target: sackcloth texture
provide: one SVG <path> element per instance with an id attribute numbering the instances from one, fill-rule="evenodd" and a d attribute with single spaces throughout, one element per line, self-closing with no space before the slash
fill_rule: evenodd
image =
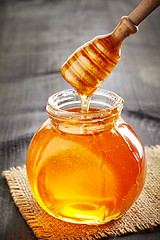
<path id="1" fill-rule="evenodd" d="M 152 228 L 158 226 L 160 222 L 159 214 L 160 186 L 159 178 L 160 160 L 160 145 L 156 145 L 158 146 L 145 147 L 146 158 L 148 167 L 147 168 L 147 176 L 144 188 L 141 194 L 137 200 L 124 216 L 117 220 L 106 224 L 97 226 L 80 224 L 68 223 L 57 219 L 51 216 L 42 209 L 36 201 L 29 187 L 26 172 L 25 166 L 21 167 L 13 168 L 7 171 L 3 171 L 2 175 L 6 178 L 10 191 L 15 203 L 19 209 L 22 215 L 29 225 L 38 239 L 83 239 L 83 240 L 90 239 L 97 239 L 101 237 L 113 236 L 117 236 L 122 235 L 128 233 L 138 232 L 138 231 Z"/>

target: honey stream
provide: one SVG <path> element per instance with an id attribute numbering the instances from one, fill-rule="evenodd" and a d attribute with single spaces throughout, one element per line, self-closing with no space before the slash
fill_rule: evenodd
<path id="1" fill-rule="evenodd" d="M 71 56 L 63 65 L 61 69 L 62 75 L 66 81 L 76 89 L 81 99 L 82 106 L 82 110 L 85 111 L 89 109 L 89 102 L 90 98 L 97 88 L 104 82 L 120 60 L 121 50 L 122 43 L 125 38 L 137 32 L 137 27 L 134 26 L 127 17 L 122 17 L 122 18 L 119 24 L 111 34 L 99 36 L 93 39 L 92 41 L 88 42 L 81 47 L 76 50 Z"/>

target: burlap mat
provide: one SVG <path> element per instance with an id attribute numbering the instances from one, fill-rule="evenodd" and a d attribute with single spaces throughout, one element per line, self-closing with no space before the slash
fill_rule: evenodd
<path id="1" fill-rule="evenodd" d="M 145 186 L 140 196 L 128 212 L 120 219 L 116 221 L 111 222 L 107 224 L 98 226 L 93 226 L 69 223 L 56 219 L 45 212 L 38 204 L 34 198 L 29 187 L 27 179 L 25 167 L 21 167 L 13 168 L 7 171 L 4 171 L 2 174 L 6 179 L 8 183 L 12 196 L 22 215 L 32 229 L 35 235 L 40 239 L 84 239 L 97 239 L 101 237 L 120 235 L 133 232 L 137 232 L 141 230 L 152 228 L 158 226 L 160 222 L 159 212 L 159 192 L 160 194 L 159 187 L 160 183 L 159 182 L 160 156 L 160 146 L 153 147 L 145 147 L 145 149 L 148 167 L 147 172 L 147 177 L 146 181 Z"/>

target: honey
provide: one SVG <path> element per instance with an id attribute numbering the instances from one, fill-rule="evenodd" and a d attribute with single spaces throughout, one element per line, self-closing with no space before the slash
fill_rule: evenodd
<path id="1" fill-rule="evenodd" d="M 97 37 L 80 48 L 65 62 L 61 69 L 61 72 L 65 80 L 69 82 L 76 90 L 66 90 L 51 96 L 48 101 L 47 108 L 49 119 L 45 121 L 32 139 L 28 152 L 26 166 L 27 174 L 30 186 L 33 193 L 38 202 L 46 212 L 58 218 L 69 222 L 91 224 L 102 224 L 121 217 L 131 206 L 140 194 L 144 185 L 146 174 L 146 164 L 144 150 L 142 143 L 137 134 L 127 122 L 121 118 L 121 113 L 123 105 L 123 99 L 114 93 L 104 90 L 95 91 L 106 79 L 119 61 L 122 42 L 127 37 L 137 32 L 137 27 L 155 8 L 159 6 L 159 1 L 151 1 L 149 5 L 147 1 L 143 1 L 128 17 L 122 17 L 120 23 L 111 34 Z"/>
<path id="2" fill-rule="evenodd" d="M 138 28 L 126 17 L 122 17 L 120 22 L 113 32 L 107 35 L 98 36 L 91 41 L 85 44 L 81 47 L 76 50 L 63 65 L 61 69 L 62 75 L 66 81 L 76 89 L 80 97 L 83 96 L 90 97 L 100 85 L 104 82 L 120 60 L 121 52 L 121 47 L 123 42 L 125 38 L 137 32 Z"/>
<path id="3" fill-rule="evenodd" d="M 112 92 L 101 90 L 94 91 L 105 81 L 120 59 L 120 51 L 123 40 L 128 36 L 136 32 L 137 28 L 131 24 L 125 16 L 112 34 L 105 36 L 101 36 L 86 44 L 77 50 L 67 61 L 62 67 L 61 71 L 63 76 L 76 90 L 66 90 L 51 96 L 48 101 L 47 110 L 49 118 L 36 133 L 29 147 L 26 166 L 29 183 L 35 198 L 45 211 L 58 218 L 69 222 L 91 224 L 102 224 L 121 217 L 130 207 L 137 198 L 142 190 L 144 184 L 146 172 L 146 165 L 143 146 L 138 136 L 128 123 L 121 118 L 121 112 L 123 105 L 123 99 Z"/>
<path id="4" fill-rule="evenodd" d="M 121 112 L 123 104 L 123 100 L 115 94 L 104 90 L 97 90 L 91 99 L 89 111 L 85 113 L 81 111 L 78 95 L 74 90 L 67 90 L 56 94 L 49 98 L 47 109 L 50 118 L 44 122 L 33 138 L 28 151 L 26 167 L 30 186 L 35 197 L 39 204 L 50 214 L 60 219 L 71 222 L 90 224 L 101 224 L 120 217 L 127 211 L 139 195 L 143 187 L 146 173 L 146 165 L 143 146 L 139 138 L 133 129 L 121 117 Z"/>

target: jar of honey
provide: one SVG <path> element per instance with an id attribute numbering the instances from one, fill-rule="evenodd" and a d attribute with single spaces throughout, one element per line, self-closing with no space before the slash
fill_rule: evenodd
<path id="1" fill-rule="evenodd" d="M 93 95 L 90 101 L 90 107 L 88 112 L 81 112 L 81 104 L 77 92 L 73 90 L 66 90 L 55 94 L 49 98 L 46 110 L 49 116 L 48 120 L 45 121 L 34 136 L 29 147 L 26 165 L 28 179 L 32 191 L 37 201 L 44 210 L 55 217 L 69 222 L 89 224 L 102 224 L 121 217 L 131 206 L 140 194 L 144 185 L 146 173 L 146 164 L 144 150 L 143 146 L 137 134 L 127 122 L 121 117 L 121 113 L 123 106 L 123 99 L 116 94 L 99 88 Z"/>

